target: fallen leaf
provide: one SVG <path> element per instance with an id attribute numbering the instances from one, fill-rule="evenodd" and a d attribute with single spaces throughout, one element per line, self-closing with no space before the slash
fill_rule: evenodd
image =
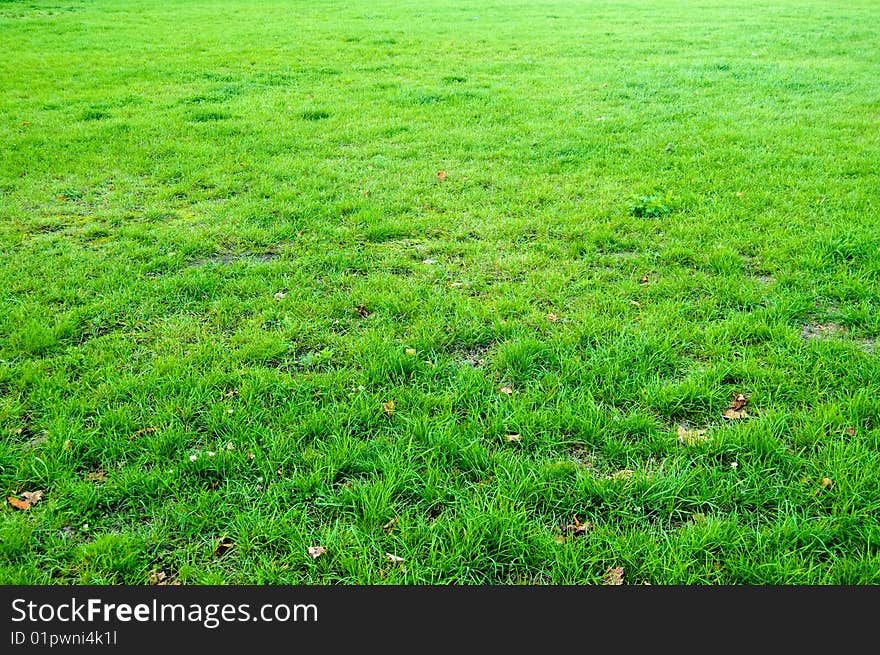
<path id="1" fill-rule="evenodd" d="M 649 283 L 649 277 L 646 273 L 639 279 L 640 284 L 645 285 Z"/>
<path id="2" fill-rule="evenodd" d="M 180 586 L 180 581 L 176 579 L 174 575 L 169 575 L 164 571 L 159 571 L 150 573 L 150 584 L 158 586 Z"/>
<path id="3" fill-rule="evenodd" d="M 634 300 L 630 300 L 629 303 L 630 304 L 635 307 L 639 307 L 641 306 L 639 302 Z"/>
<path id="4" fill-rule="evenodd" d="M 234 544 L 230 538 L 226 537 L 222 537 L 215 540 L 215 548 L 213 553 L 214 557 L 220 557 L 224 555 L 228 552 L 234 548 Z"/>
<path id="5" fill-rule="evenodd" d="M 392 563 L 397 564 L 404 562 L 404 558 L 398 556 L 394 554 L 386 552 L 385 556 L 388 561 Z"/>
<path id="6" fill-rule="evenodd" d="M 413 356 L 417 354 L 417 353 L 416 349 L 412 348 L 406 348 L 405 350 L 405 354 L 409 356 Z"/>
<path id="7" fill-rule="evenodd" d="M 821 482 L 820 485 L 822 489 L 826 489 L 831 487 L 833 486 L 833 482 L 830 478 L 826 477 L 824 477 Z"/>
<path id="8" fill-rule="evenodd" d="M 41 499 L 44 494 L 44 490 L 39 490 L 31 492 L 25 491 L 20 494 L 31 506 L 36 505 Z"/>
<path id="9" fill-rule="evenodd" d="M 679 442 L 688 445 L 693 445 L 706 442 L 709 439 L 705 436 L 707 432 L 706 428 L 689 429 L 681 425 L 677 429 L 677 433 Z"/>
<path id="10" fill-rule="evenodd" d="M 92 482 L 103 482 L 107 481 L 107 474 L 102 468 L 97 471 L 91 472 L 86 475 L 86 480 Z"/>
<path id="11" fill-rule="evenodd" d="M 23 121 L 22 123 L 21 121 L 21 126 L 29 126 L 32 124 L 28 121 Z"/>
<path id="12" fill-rule="evenodd" d="M 438 179 L 441 180 L 445 180 L 446 178 L 446 172 L 441 170 L 442 171 L 438 171 L 437 176 Z"/>
<path id="13" fill-rule="evenodd" d="M 512 387 L 508 385 L 504 385 L 499 388 L 500 393 L 507 395 L 512 395 L 513 391 Z"/>
<path id="14" fill-rule="evenodd" d="M 310 546 L 308 549 L 308 553 L 314 560 L 321 556 L 327 553 L 327 549 L 322 546 Z"/>
<path id="15" fill-rule="evenodd" d="M 279 291 L 274 294 L 274 298 L 277 302 L 278 301 L 282 300 L 286 295 L 286 293 L 282 291 Z"/>
<path id="16" fill-rule="evenodd" d="M 603 576 L 602 583 L 604 585 L 609 585 L 614 586 L 623 585 L 624 579 L 624 571 L 623 567 L 609 567 L 605 572 Z"/>
<path id="17" fill-rule="evenodd" d="M 383 403 L 383 410 L 386 415 L 390 417 L 393 416 L 395 409 L 395 402 L 392 400 Z"/>
<path id="18" fill-rule="evenodd" d="M 393 530 L 399 523 L 399 517 L 395 517 L 382 526 L 382 528 L 385 532 L 390 534 Z"/>
<path id="19" fill-rule="evenodd" d="M 723 418 L 730 420 L 738 420 L 749 417 L 744 408 L 749 403 L 747 397 L 739 393 L 735 393 L 734 398 L 730 405 L 722 414 Z"/>
<path id="20" fill-rule="evenodd" d="M 573 524 L 565 526 L 565 530 L 572 533 L 573 536 L 585 535 L 590 526 L 590 523 L 581 523 L 576 514 L 573 517 Z"/>
<path id="21" fill-rule="evenodd" d="M 520 442 L 522 438 L 520 434 L 516 433 L 511 433 L 513 434 L 509 434 L 505 435 L 505 440 L 512 443 L 516 442 Z"/>
<path id="22" fill-rule="evenodd" d="M 855 436 L 856 431 L 854 427 L 848 427 L 845 429 L 845 433 L 849 436 Z"/>
<path id="23" fill-rule="evenodd" d="M 21 500 L 12 496 L 7 496 L 7 502 L 14 508 L 23 511 L 29 510 L 31 506 L 29 502 L 25 500 Z"/>
<path id="24" fill-rule="evenodd" d="M 370 313 L 364 305 L 358 305 L 356 308 L 357 313 L 363 318 L 367 318 L 370 314 Z"/>
<path id="25" fill-rule="evenodd" d="M 550 312 L 547 317 L 550 322 L 557 322 L 558 320 L 558 316 L 554 313 Z"/>

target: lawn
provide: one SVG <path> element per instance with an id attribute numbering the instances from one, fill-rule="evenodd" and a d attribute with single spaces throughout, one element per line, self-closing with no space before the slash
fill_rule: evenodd
<path id="1" fill-rule="evenodd" d="M 880 4 L 874 1 L 723 0 L 536 1 L 2 0 L 0 9 L 0 387 L 0 582 L 30 584 L 504 584 L 599 583 L 651 584 L 880 583 L 880 163 Z"/>

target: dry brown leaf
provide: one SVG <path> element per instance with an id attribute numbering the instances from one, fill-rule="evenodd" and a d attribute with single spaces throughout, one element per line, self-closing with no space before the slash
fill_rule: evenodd
<path id="1" fill-rule="evenodd" d="M 213 553 L 214 557 L 220 557 L 224 555 L 228 552 L 234 548 L 234 544 L 230 538 L 226 537 L 222 537 L 215 540 L 215 548 Z"/>
<path id="2" fill-rule="evenodd" d="M 583 523 L 578 519 L 577 515 L 573 515 L 573 524 L 564 526 L 565 531 L 571 532 L 573 536 L 585 535 L 591 525 L 588 523 Z"/>
<path id="3" fill-rule="evenodd" d="M 739 393 L 735 393 L 734 398 L 730 406 L 730 409 L 735 410 L 739 410 L 743 408 L 748 404 L 748 400 L 746 396 Z"/>
<path id="4" fill-rule="evenodd" d="M 395 517 L 382 526 L 382 527 L 385 532 L 390 534 L 393 530 L 399 523 L 399 517 Z"/>
<path id="5" fill-rule="evenodd" d="M 602 583 L 604 585 L 609 585 L 614 586 L 623 585 L 624 581 L 624 571 L 623 567 L 609 567 L 605 572 L 603 576 Z"/>
<path id="6" fill-rule="evenodd" d="M 645 285 L 649 283 L 649 277 L 646 273 L 639 279 L 640 284 Z"/>
<path id="7" fill-rule="evenodd" d="M 438 171 L 437 176 L 438 179 L 441 180 L 445 180 L 446 178 L 446 172 L 441 170 L 442 171 Z"/>
<path id="8" fill-rule="evenodd" d="M 395 403 L 393 399 L 383 403 L 383 410 L 386 415 L 390 417 L 393 416 L 395 409 Z"/>
<path id="9" fill-rule="evenodd" d="M 822 489 L 827 489 L 833 486 L 833 482 L 830 478 L 826 477 L 824 477 L 821 482 L 820 485 Z"/>
<path id="10" fill-rule="evenodd" d="M 721 414 L 725 419 L 732 420 L 740 420 L 748 417 L 748 413 L 744 409 L 748 403 L 748 398 L 744 395 L 739 393 L 735 393 L 731 405 Z"/>
<path id="11" fill-rule="evenodd" d="M 388 561 L 395 564 L 399 564 L 404 562 L 404 558 L 398 556 L 394 554 L 386 552 L 385 556 Z"/>
<path id="12" fill-rule="evenodd" d="M 175 576 L 167 574 L 165 571 L 159 571 L 150 573 L 150 584 L 158 586 L 180 586 L 180 581 L 175 578 Z"/>
<path id="13" fill-rule="evenodd" d="M 25 491 L 20 494 L 31 506 L 36 505 L 42 498 L 44 494 L 44 490 L 39 490 L 31 492 Z"/>
<path id="14" fill-rule="evenodd" d="M 360 305 L 356 306 L 356 312 L 363 318 L 367 318 L 370 314 L 370 313 L 364 305 Z"/>
<path id="15" fill-rule="evenodd" d="M 511 433 L 513 434 L 509 434 L 505 435 L 505 440 L 512 443 L 521 441 L 521 435 L 517 433 Z"/>
<path id="16" fill-rule="evenodd" d="M 311 558 L 316 559 L 327 553 L 327 549 L 325 547 L 318 545 L 320 546 L 310 546 L 308 549 L 308 553 Z"/>
<path id="17" fill-rule="evenodd" d="M 507 385 L 504 385 L 499 388 L 500 393 L 507 395 L 511 395 L 513 394 L 513 390 L 511 386 Z"/>
<path id="18" fill-rule="evenodd" d="M 7 496 L 7 502 L 14 508 L 23 511 L 29 510 L 31 506 L 29 502 L 25 500 L 21 500 L 13 496 Z"/>
<path id="19" fill-rule="evenodd" d="M 554 313 L 550 312 L 547 317 L 550 322 L 557 322 L 558 320 L 558 316 Z"/>
<path id="20" fill-rule="evenodd" d="M 856 431 L 854 427 L 848 427 L 845 429 L 845 433 L 849 436 L 855 436 Z"/>
<path id="21" fill-rule="evenodd" d="M 707 432 L 706 428 L 689 429 L 681 425 L 677 429 L 677 433 L 679 442 L 686 445 L 693 445 L 706 442 L 709 439 L 705 436 Z"/>
<path id="22" fill-rule="evenodd" d="M 88 473 L 85 480 L 92 482 L 103 482 L 107 481 L 107 474 L 102 468 L 97 471 Z"/>

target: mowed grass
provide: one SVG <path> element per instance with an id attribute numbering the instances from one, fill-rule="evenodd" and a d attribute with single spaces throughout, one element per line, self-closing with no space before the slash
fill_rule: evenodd
<path id="1" fill-rule="evenodd" d="M 756 1 L 380 1 L 29 0 L 0 2 L 0 481 L 4 497 L 46 491 L 30 509 L 0 508 L 0 580 L 4 583 L 233 583 L 599 583 L 609 567 L 622 567 L 626 584 L 879 583 L 880 579 L 880 247 L 880 6 L 876 2 Z M 723 419 L 735 393 L 747 396 L 747 419 Z"/>

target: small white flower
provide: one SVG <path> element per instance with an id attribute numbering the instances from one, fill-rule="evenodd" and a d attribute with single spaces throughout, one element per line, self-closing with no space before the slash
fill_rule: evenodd
<path id="1" fill-rule="evenodd" d="M 207 451 L 207 455 L 210 457 L 214 457 L 216 455 L 215 451 Z"/>
<path id="2" fill-rule="evenodd" d="M 234 411 L 234 410 L 230 408 L 231 409 L 228 409 L 226 413 L 228 414 L 232 414 Z"/>
<path id="3" fill-rule="evenodd" d="M 233 443 L 232 442 L 228 442 L 226 445 L 226 450 L 229 451 L 234 450 L 235 447 Z"/>
<path id="4" fill-rule="evenodd" d="M 258 483 L 262 483 L 264 480 L 265 479 L 261 476 L 262 477 L 258 477 L 257 480 Z"/>
<path id="5" fill-rule="evenodd" d="M 364 391 L 365 389 L 366 388 L 362 385 L 360 385 L 357 387 L 358 391 Z"/>
<path id="6" fill-rule="evenodd" d="M 738 462 L 735 461 L 731 463 L 731 468 L 735 470 L 738 468 Z"/>
<path id="7" fill-rule="evenodd" d="M 194 454 L 189 456 L 189 460 L 192 462 L 194 462 L 198 459 L 198 455 L 196 454 Z"/>
<path id="8" fill-rule="evenodd" d="M 429 258 L 425 258 L 427 259 L 423 260 L 423 263 L 427 265 L 432 265 L 437 263 L 435 259 Z"/>

